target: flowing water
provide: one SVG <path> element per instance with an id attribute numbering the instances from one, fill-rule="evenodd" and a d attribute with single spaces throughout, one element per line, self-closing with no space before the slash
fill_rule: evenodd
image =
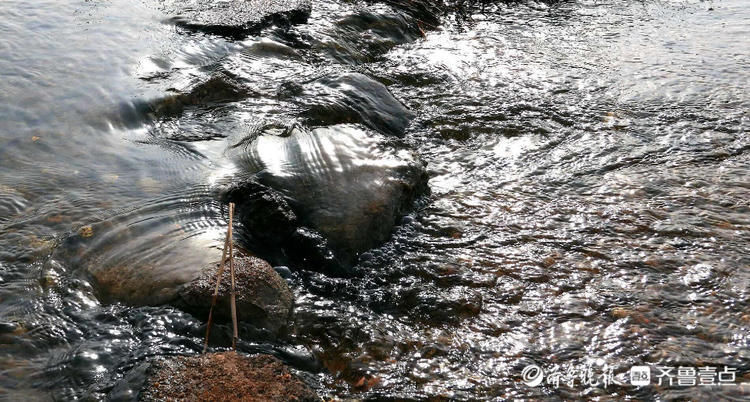
<path id="1" fill-rule="evenodd" d="M 687 0 L 521 2 L 443 5 L 435 21 L 407 2 L 315 1 L 307 24 L 269 28 L 243 39 L 189 32 L 169 23 L 157 0 L 6 0 L 0 3 L 0 388 L 0 397 L 12 400 L 104 398 L 128 370 L 152 356 L 199 353 L 205 320 L 157 303 L 170 284 L 157 281 L 139 290 L 157 306 L 139 308 L 118 302 L 92 285 L 91 275 L 113 266 L 136 272 L 142 267 L 161 264 L 186 273 L 218 257 L 227 218 L 212 189 L 217 181 L 237 172 L 224 153 L 229 142 L 263 124 L 315 123 L 301 118 L 300 110 L 317 99 L 279 96 L 281 89 L 323 76 L 360 72 L 381 82 L 416 115 L 403 140 L 428 163 L 431 191 L 399 225 L 386 245 L 363 255 L 353 278 L 337 278 L 299 269 L 289 280 L 298 302 L 291 335 L 276 340 L 244 334 L 240 350 L 273 353 L 291 365 L 324 396 L 384 399 L 624 398 L 749 398 L 750 366 L 750 139 L 747 134 L 750 93 L 750 8 L 745 0 L 703 2 Z M 150 118 L 138 112 L 138 105 L 187 88 L 217 72 L 228 72 L 249 85 L 254 95 L 236 102 L 216 102 L 189 108 L 178 117 Z M 730 386 L 630 385 L 625 376 L 633 365 L 734 368 L 737 380 Z M 521 372 L 530 363 L 551 370 L 610 370 L 626 384 L 525 384 Z"/>

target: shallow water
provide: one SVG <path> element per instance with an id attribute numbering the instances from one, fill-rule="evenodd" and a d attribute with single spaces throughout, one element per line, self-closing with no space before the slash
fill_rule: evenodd
<path id="1" fill-rule="evenodd" d="M 298 269 L 290 281 L 298 302 L 292 335 L 279 340 L 244 336 L 241 350 L 273 352 L 299 370 L 323 396 L 416 399 L 447 397 L 459 399 L 623 397 L 650 398 L 748 398 L 748 386 L 655 386 L 525 385 L 520 372 L 529 364 L 566 370 L 589 366 L 599 373 L 605 364 L 620 376 L 636 365 L 736 367 L 738 383 L 750 383 L 750 175 L 748 120 L 750 76 L 750 8 L 742 1 L 629 1 L 489 4 L 446 9 L 437 27 L 414 12 L 379 3 L 317 2 L 307 23 L 286 30 L 269 27 L 258 37 L 234 39 L 187 32 L 167 22 L 156 1 L 58 1 L 2 1 L 0 9 L 0 309 L 0 396 L 9 399 L 103 398 L 128 370 L 151 356 L 200 352 L 204 320 L 168 307 L 129 307 L 93 286 L 96 273 L 108 267 L 190 269 L 217 258 L 227 219 L 215 196 L 213 186 L 237 172 L 224 151 L 228 144 L 265 124 L 313 123 L 303 110 L 318 99 L 278 96 L 288 85 L 357 70 L 381 82 L 416 114 L 403 139 L 429 164 L 431 191 L 383 247 L 362 255 L 355 277 L 342 279 Z M 245 80 L 255 95 L 240 101 L 191 107 L 178 116 L 150 119 L 139 114 L 137 105 L 188 88 L 219 70 Z"/>

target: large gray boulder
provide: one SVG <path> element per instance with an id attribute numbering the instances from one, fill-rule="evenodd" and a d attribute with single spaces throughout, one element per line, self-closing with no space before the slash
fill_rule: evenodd
<path id="1" fill-rule="evenodd" d="M 251 242 L 264 257 L 278 263 L 290 263 L 335 274 L 348 274 L 361 253 L 384 243 L 401 217 L 411 208 L 415 199 L 427 190 L 425 165 L 414 152 L 394 144 L 386 137 L 358 125 L 337 125 L 309 130 L 296 127 L 282 134 L 265 133 L 235 149 L 237 162 L 244 176 L 235 179 L 225 194 L 225 200 L 237 203 L 238 215 Z"/>

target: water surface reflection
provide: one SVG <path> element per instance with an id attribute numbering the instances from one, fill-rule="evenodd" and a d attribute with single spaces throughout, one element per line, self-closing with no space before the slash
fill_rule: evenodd
<path id="1" fill-rule="evenodd" d="M 151 356 L 199 352 L 202 320 L 168 307 L 134 307 L 108 301 L 89 276 L 108 263 L 136 268 L 146 262 L 193 266 L 218 249 L 225 218 L 210 188 L 234 172 L 224 153 L 227 144 L 262 126 L 298 122 L 311 98 L 287 99 L 278 91 L 328 75 L 356 71 L 381 81 L 417 115 L 403 139 L 429 163 L 431 196 L 403 221 L 387 244 L 362 256 L 356 277 L 343 279 L 300 270 L 291 280 L 298 304 L 292 336 L 276 340 L 244 339 L 242 350 L 273 352 L 303 372 L 324 396 L 405 399 L 449 398 L 464 399 L 530 398 L 747 398 L 747 387 L 525 386 L 519 374 L 526 365 L 573 367 L 608 363 L 620 375 L 636 364 L 735 367 L 740 381 L 749 382 L 750 212 L 748 109 L 750 10 L 739 0 L 717 2 L 627 1 L 489 4 L 463 13 L 447 12 L 437 28 L 414 29 L 415 16 L 396 5 L 324 1 L 315 5 L 308 23 L 285 30 L 270 27 L 259 37 L 233 40 L 186 32 L 166 23 L 155 4 L 119 1 L 4 1 L 0 6 L 0 71 L 0 334 L 0 390 L 10 399 L 104 397 L 127 370 Z M 169 88 L 186 89 L 218 71 L 231 73 L 253 91 L 253 96 L 233 103 L 196 105 L 169 119 L 140 120 L 121 112 L 126 106 L 163 97 Z M 70 244 L 90 227 L 95 248 L 70 256 Z"/>

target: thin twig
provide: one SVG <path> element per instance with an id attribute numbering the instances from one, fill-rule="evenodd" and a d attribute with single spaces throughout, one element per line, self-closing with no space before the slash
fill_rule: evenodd
<path id="1" fill-rule="evenodd" d="M 219 269 L 217 275 L 216 283 L 209 314 L 204 345 L 203 353 L 207 352 L 209 338 L 212 321 L 213 310 L 216 304 L 221 280 L 224 270 L 227 257 L 227 251 L 231 244 L 231 224 L 233 209 L 233 204 L 230 204 L 230 223 L 225 240 Z"/>
<path id="2" fill-rule="evenodd" d="M 232 229 L 232 223 L 234 208 L 234 203 L 230 203 L 229 238 L 229 258 L 231 282 L 231 297 L 230 302 L 232 318 L 233 328 L 232 348 L 236 351 L 236 345 L 238 338 L 238 323 L 236 307 L 235 275 L 235 271 L 233 261 L 233 252 Z"/>

